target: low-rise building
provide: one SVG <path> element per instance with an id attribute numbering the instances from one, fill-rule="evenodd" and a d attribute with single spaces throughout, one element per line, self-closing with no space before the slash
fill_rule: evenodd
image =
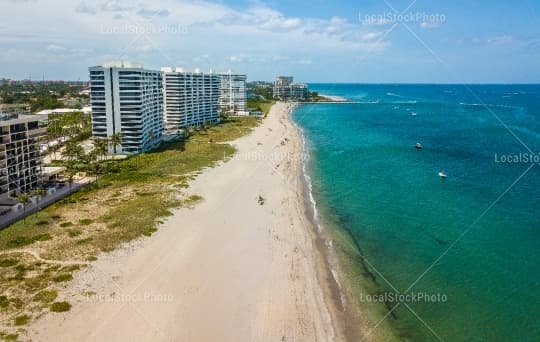
<path id="1" fill-rule="evenodd" d="M 40 122 L 38 117 L 32 115 L 0 114 L 0 199 L 12 197 L 16 197 L 22 193 L 28 193 L 37 188 L 40 182 L 41 163 L 41 159 L 39 147 L 39 140 L 46 133 L 46 128 L 40 126 Z"/>

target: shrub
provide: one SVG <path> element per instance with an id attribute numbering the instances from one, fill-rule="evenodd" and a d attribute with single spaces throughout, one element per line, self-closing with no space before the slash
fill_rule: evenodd
<path id="1" fill-rule="evenodd" d="M 143 230 L 143 235 L 146 236 L 150 236 L 155 232 L 158 230 L 155 228 L 149 228 L 144 231 Z"/>
<path id="2" fill-rule="evenodd" d="M 64 302 L 57 302 L 53 303 L 50 307 L 50 310 L 53 312 L 65 312 L 70 310 L 71 308 L 71 304 L 68 302 L 62 301 Z"/>
<path id="3" fill-rule="evenodd" d="M 85 244 L 90 242 L 94 239 L 91 237 L 87 237 L 89 238 L 81 239 L 76 241 L 76 244 L 79 245 Z"/>
<path id="4" fill-rule="evenodd" d="M 0 267 L 10 267 L 16 265 L 18 262 L 18 260 L 14 259 L 1 259 L 0 262 Z"/>
<path id="5" fill-rule="evenodd" d="M 33 299 L 35 301 L 42 302 L 40 303 L 47 304 L 53 302 L 57 297 L 58 294 L 56 290 L 42 290 L 35 295 Z"/>
<path id="6" fill-rule="evenodd" d="M 93 223 L 93 220 L 91 219 L 82 219 L 78 221 L 80 222 L 79 223 L 82 225 L 89 225 Z"/>
<path id="7" fill-rule="evenodd" d="M 33 241 L 31 238 L 22 236 L 19 236 L 14 239 L 7 242 L 7 246 L 12 248 L 25 246 L 33 243 Z"/>
<path id="8" fill-rule="evenodd" d="M 30 316 L 29 316 L 25 314 L 24 315 L 20 315 L 16 317 L 15 316 L 14 323 L 17 326 L 26 325 L 30 319 Z"/>
<path id="9" fill-rule="evenodd" d="M 58 225 L 61 227 L 68 227 L 73 225 L 73 223 L 68 221 L 67 222 L 63 222 Z"/>
<path id="10" fill-rule="evenodd" d="M 1 295 L 0 298 L 0 308 L 5 308 L 9 306 L 9 300 L 6 295 Z"/>
<path id="11" fill-rule="evenodd" d="M 73 229 L 69 229 L 71 230 L 68 230 L 68 236 L 72 238 L 76 237 L 82 234 L 82 232 L 78 230 Z"/>
<path id="12" fill-rule="evenodd" d="M 10 334 L 6 334 L 4 335 L 0 334 L 0 338 L 3 338 L 3 340 L 8 341 L 17 341 L 19 335 L 16 333 L 12 333 Z"/>
<path id="13" fill-rule="evenodd" d="M 32 237 L 32 242 L 39 241 L 47 241 L 52 239 L 52 236 L 50 234 L 46 233 L 42 234 L 39 234 Z"/>
<path id="14" fill-rule="evenodd" d="M 44 234 L 39 234 L 31 237 L 19 236 L 15 238 L 12 240 L 8 241 L 6 245 L 11 248 L 21 247 L 24 246 L 29 245 L 37 241 L 47 241 L 52 239 L 51 235 L 47 233 L 42 233 Z"/>
<path id="15" fill-rule="evenodd" d="M 58 282 L 64 282 L 69 281 L 73 279 L 73 276 L 71 274 L 67 273 L 63 274 L 61 274 L 53 278 L 53 281 Z"/>

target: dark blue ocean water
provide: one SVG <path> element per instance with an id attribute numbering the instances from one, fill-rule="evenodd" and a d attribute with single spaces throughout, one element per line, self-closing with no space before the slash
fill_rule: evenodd
<path id="1" fill-rule="evenodd" d="M 404 291 L 413 284 L 411 293 L 445 294 L 446 302 L 408 302 L 415 314 L 403 305 L 396 309 L 397 324 L 414 340 L 438 340 L 435 335 L 446 341 L 540 341 L 540 165 L 523 160 L 537 158 L 540 151 L 540 85 L 417 85 L 311 84 L 311 90 L 362 102 L 358 104 L 306 104 L 296 109 L 293 118 L 303 130 L 311 158 L 307 167 L 313 181 L 313 194 L 319 206 L 336 218 L 340 228 L 349 232 L 376 275 L 376 284 L 380 291 Z M 444 169 L 449 178 L 442 180 L 437 174 Z M 414 148 L 417 141 L 425 147 L 422 151 Z M 522 159 L 503 163 L 509 157 Z M 433 331 L 429 330 L 415 315 L 420 317 Z"/>

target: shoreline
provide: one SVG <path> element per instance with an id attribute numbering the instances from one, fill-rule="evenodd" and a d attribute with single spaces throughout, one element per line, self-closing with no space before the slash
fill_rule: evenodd
<path id="1" fill-rule="evenodd" d="M 340 96 L 331 95 L 319 94 L 319 98 L 320 97 L 327 99 L 328 101 L 335 102 L 345 102 L 350 101 L 345 98 Z"/>
<path id="2" fill-rule="evenodd" d="M 348 232 L 333 221 L 330 213 L 324 214 L 325 208 L 318 208 L 318 204 L 313 193 L 312 181 L 308 168 L 308 158 L 303 158 L 301 175 L 305 190 L 304 201 L 306 215 L 313 225 L 319 251 L 325 258 L 324 262 L 327 270 L 332 278 L 330 286 L 334 301 L 338 308 L 342 328 L 348 341 L 377 341 L 381 340 L 390 341 L 397 340 L 397 331 L 384 320 L 385 313 L 380 311 L 382 307 L 358 301 L 358 294 L 369 294 L 370 287 L 374 285 L 369 283 L 370 272 L 361 257 L 351 260 L 348 256 L 353 248 L 353 254 L 359 253 L 354 246 L 354 242 Z M 307 139 L 302 128 L 293 120 L 291 111 L 291 123 L 296 129 L 302 140 L 303 155 L 309 156 Z M 378 327 L 376 333 L 373 326 Z M 378 328 L 382 321 L 382 326 Z"/>
<path id="3" fill-rule="evenodd" d="M 30 336 L 34 340 L 49 340 L 61 337 L 65 340 L 126 340 L 134 337 L 154 340 L 167 339 L 196 341 L 217 340 L 286 340 L 337 341 L 346 340 L 341 322 L 342 314 L 336 304 L 325 256 L 321 255 L 321 243 L 306 214 L 301 158 L 302 148 L 299 132 L 290 117 L 294 104 L 277 103 L 272 108 L 272 113 L 250 134 L 232 142 L 238 151 L 231 159 L 212 168 L 205 169 L 190 185 L 188 192 L 203 195 L 203 202 L 190 209 L 176 209 L 152 237 L 135 241 L 114 252 L 102 256 L 89 267 L 75 274 L 75 279 L 60 295 L 74 303 L 72 311 L 64 314 L 48 314 L 30 325 Z M 287 153 L 289 160 L 277 160 L 278 164 L 268 165 L 277 161 L 268 158 L 281 151 Z M 265 158 L 253 158 L 253 152 Z"/>

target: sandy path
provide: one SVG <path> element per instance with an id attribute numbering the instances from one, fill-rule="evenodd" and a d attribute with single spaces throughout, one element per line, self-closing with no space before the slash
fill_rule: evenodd
<path id="1" fill-rule="evenodd" d="M 289 104 L 277 103 L 264 123 L 250 135 L 234 142 L 240 151 L 234 159 L 215 168 L 207 170 L 192 183 L 190 192 L 202 195 L 205 200 L 193 209 L 178 209 L 153 237 L 141 240 L 123 249 L 102 257 L 90 267 L 78 274 L 63 296 L 75 305 L 67 314 L 49 314 L 32 324 L 30 338 L 40 341 L 335 341 L 340 333 L 334 328 L 331 302 L 319 280 L 324 278 L 319 255 L 314 245 L 311 227 L 305 218 L 301 192 L 299 155 L 301 144 L 298 134 L 288 119 Z M 258 203 L 259 195 L 265 199 L 264 206 Z M 82 291 L 92 291 L 86 298 Z"/>

